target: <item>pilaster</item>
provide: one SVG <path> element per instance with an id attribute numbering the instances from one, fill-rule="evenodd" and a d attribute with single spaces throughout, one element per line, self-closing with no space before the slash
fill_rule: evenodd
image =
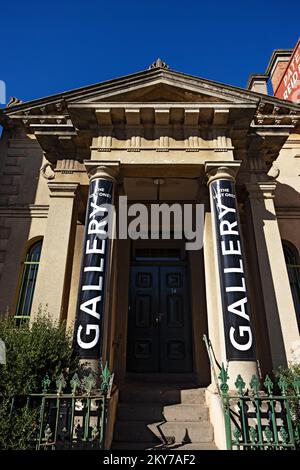
<path id="1" fill-rule="evenodd" d="M 283 251 L 281 238 L 278 225 L 274 202 L 276 186 L 276 181 L 270 181 L 251 183 L 245 184 L 249 194 L 249 201 L 252 217 L 252 222 L 254 230 L 258 264 L 262 281 L 262 290 L 268 331 L 269 335 L 271 352 L 273 364 L 273 368 L 276 369 L 280 366 L 285 366 L 292 357 L 291 349 L 294 342 L 299 341 L 299 335 L 295 311 L 288 278 Z"/>
<path id="2" fill-rule="evenodd" d="M 32 316 L 36 315 L 40 307 L 46 307 L 52 317 L 57 320 L 66 319 L 69 294 L 69 290 L 71 273 L 71 266 L 76 228 L 76 223 L 78 207 L 78 201 L 77 197 L 79 184 L 75 183 L 50 181 L 48 185 L 50 193 L 50 202 L 46 230 L 43 242 L 41 257 L 32 307 Z"/>

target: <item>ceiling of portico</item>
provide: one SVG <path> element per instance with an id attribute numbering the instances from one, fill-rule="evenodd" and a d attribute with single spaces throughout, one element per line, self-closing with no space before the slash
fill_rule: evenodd
<path id="1" fill-rule="evenodd" d="M 125 177 L 123 180 L 124 195 L 126 195 L 129 200 L 152 201 L 193 201 L 196 199 L 199 189 L 199 178 L 135 178 Z"/>

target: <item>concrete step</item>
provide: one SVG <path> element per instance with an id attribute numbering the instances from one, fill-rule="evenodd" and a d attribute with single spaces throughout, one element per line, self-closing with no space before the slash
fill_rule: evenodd
<path id="1" fill-rule="evenodd" d="M 117 420 L 120 421 L 145 421 L 143 422 L 163 421 L 164 419 L 163 413 L 164 405 L 157 403 L 119 403 L 117 413 Z"/>
<path id="2" fill-rule="evenodd" d="M 164 373 L 166 374 L 158 373 L 126 373 L 126 383 L 136 383 L 141 384 L 148 383 L 161 385 L 169 384 L 173 384 L 176 386 L 179 384 L 184 384 L 193 385 L 195 388 L 198 384 L 197 376 L 193 373 Z M 161 378 L 163 374 L 163 379 Z"/>
<path id="3" fill-rule="evenodd" d="M 114 442 L 111 448 L 113 450 L 153 450 L 157 451 L 162 450 L 169 450 L 173 451 L 180 450 L 218 450 L 214 443 L 194 443 L 186 444 L 176 443 L 169 445 L 164 445 L 160 444 L 156 445 L 154 444 L 152 445 L 147 442 L 140 442 L 136 443 L 130 442 Z"/>
<path id="4" fill-rule="evenodd" d="M 152 444 L 148 442 L 118 442 L 114 441 L 111 447 L 111 450 L 152 450 L 162 449 L 164 448 L 160 445 L 162 444 Z"/>
<path id="5" fill-rule="evenodd" d="M 208 421 L 209 417 L 208 408 L 206 405 L 200 404 L 176 404 L 174 405 L 169 405 L 164 407 L 163 412 L 164 417 L 166 421 L 171 422 L 199 422 Z"/>
<path id="6" fill-rule="evenodd" d="M 138 421 L 161 421 L 165 419 L 167 421 L 204 421 L 208 420 L 208 409 L 206 405 L 198 404 L 193 405 L 189 404 L 179 404 L 163 406 L 162 404 L 156 403 L 119 403 L 118 407 L 117 418 L 120 421 L 129 421 L 133 420 Z"/>
<path id="7" fill-rule="evenodd" d="M 169 438 L 175 438 L 173 442 L 200 443 L 213 442 L 213 429 L 211 424 L 207 421 L 202 421 L 201 423 L 188 421 L 182 422 L 167 422 L 163 423 L 160 427 L 160 431 L 169 441 Z"/>
<path id="8" fill-rule="evenodd" d="M 177 447 L 178 450 L 218 450 L 218 449 L 214 443 L 215 442 L 210 442 L 212 443 L 195 443 L 185 444 Z M 169 447 L 169 449 L 177 450 L 173 448 L 174 447 Z"/>
<path id="9" fill-rule="evenodd" d="M 143 387 L 142 389 L 138 390 L 134 387 L 127 386 L 120 391 L 120 403 L 152 403 L 173 404 L 205 404 L 205 389 L 197 388 L 177 389 L 164 387 L 158 388 Z"/>
<path id="10" fill-rule="evenodd" d="M 121 442 L 167 442 L 204 443 L 213 441 L 213 430 L 211 424 L 207 421 L 202 421 L 201 423 L 192 421 L 188 422 L 154 422 L 150 424 L 148 422 L 136 421 L 117 421 L 115 426 L 114 441 Z"/>
<path id="11" fill-rule="evenodd" d="M 114 441 L 121 442 L 147 442 L 152 443 L 154 442 L 159 443 L 163 443 L 162 439 L 157 437 L 158 432 L 155 424 L 153 425 L 147 422 L 137 421 L 117 421 L 115 425 L 114 432 Z M 154 433 L 152 428 L 154 425 Z"/>

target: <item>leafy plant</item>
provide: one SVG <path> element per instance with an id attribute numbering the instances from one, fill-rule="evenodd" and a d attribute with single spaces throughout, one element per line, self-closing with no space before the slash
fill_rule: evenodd
<path id="1" fill-rule="evenodd" d="M 6 365 L 0 365 L 0 449 L 26 449 L 32 447 L 37 429 L 38 411 L 35 407 L 26 407 L 26 394 L 42 392 L 42 382 L 47 374 L 50 383 L 55 387 L 56 382 L 62 374 L 67 372 L 72 376 L 74 372 L 78 370 L 78 358 L 74 357 L 72 346 L 72 335 L 70 330 L 66 330 L 65 324 L 55 321 L 44 311 L 40 311 L 36 318 L 29 322 L 17 326 L 14 319 L 7 317 L 0 319 L 0 338 L 5 342 L 6 350 Z M 13 402 L 15 396 L 19 397 Z M 20 396 L 24 397 L 20 402 Z"/>
<path id="2" fill-rule="evenodd" d="M 7 399 L 4 399 L 0 404 L 0 450 L 23 450 L 31 448 L 34 446 L 34 441 L 37 431 L 37 419 L 38 413 L 37 409 L 28 408 L 25 406 L 11 410 L 11 400 Z"/>
<path id="3" fill-rule="evenodd" d="M 296 363 L 290 363 L 287 368 L 280 367 L 276 374 L 277 378 L 284 377 L 287 383 L 287 394 L 290 395 L 295 396 L 296 392 L 295 388 L 296 382 L 300 380 L 300 364 Z M 300 427 L 300 408 L 299 401 L 296 397 L 295 399 L 289 399 L 291 409 L 293 422 Z"/>
<path id="4" fill-rule="evenodd" d="M 78 359 L 73 356 L 71 331 L 65 329 L 65 324 L 55 321 L 45 312 L 40 312 L 33 321 L 24 323 L 19 326 L 17 326 L 13 318 L 8 318 L 0 319 L 0 337 L 5 343 L 7 360 L 5 365 L 0 365 L 0 395 L 7 396 L 26 394 L 33 392 L 41 391 L 42 381 L 47 374 L 53 384 L 56 381 L 62 372 L 67 371 L 71 374 L 76 371 L 78 364 Z"/>

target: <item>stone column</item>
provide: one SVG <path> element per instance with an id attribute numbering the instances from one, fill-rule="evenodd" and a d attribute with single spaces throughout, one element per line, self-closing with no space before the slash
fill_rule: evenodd
<path id="1" fill-rule="evenodd" d="M 66 319 L 69 294 L 69 289 L 71 270 L 71 265 L 76 227 L 77 208 L 78 204 L 76 196 L 79 185 L 77 183 L 59 182 L 49 182 L 48 185 L 50 192 L 50 202 L 46 230 L 44 237 L 32 308 L 32 317 L 36 315 L 40 305 L 43 309 L 47 304 L 47 309 L 52 318 L 59 320 Z"/>
<path id="2" fill-rule="evenodd" d="M 74 347 L 80 358 L 86 365 L 94 370 L 99 371 L 99 359 L 106 360 L 106 355 L 109 319 L 108 318 L 109 298 L 108 294 L 111 268 L 112 237 L 114 232 L 114 223 L 115 219 L 114 204 L 115 178 L 118 172 L 118 164 L 108 162 L 105 166 L 96 161 L 89 161 L 85 163 L 90 179 L 86 213 L 85 229 L 78 297 L 74 335 Z"/>
<path id="3" fill-rule="evenodd" d="M 209 325 L 209 335 L 213 337 L 215 342 L 219 339 L 220 343 L 216 348 L 220 355 L 219 359 L 224 362 L 228 362 L 229 383 L 232 388 L 238 374 L 241 374 L 247 385 L 253 374 L 257 374 L 257 368 L 253 328 L 251 320 L 251 314 L 247 283 L 246 266 L 235 189 L 235 177 L 241 162 L 231 161 L 233 162 L 206 162 L 206 171 L 210 194 L 212 235 L 215 269 L 215 285 L 207 286 L 207 295 L 216 297 L 214 304 L 218 311 L 214 313 L 214 318 L 208 319 Z M 218 334 L 216 328 L 220 329 Z"/>
<path id="4" fill-rule="evenodd" d="M 273 364 L 273 368 L 276 369 L 281 365 L 285 366 L 288 361 L 292 359 L 292 348 L 299 340 L 299 334 L 296 317 L 283 251 L 274 203 L 274 198 L 276 186 L 276 181 L 248 183 L 246 186 L 249 194 L 249 200 L 254 231 L 258 263 L 262 285 L 263 298 Z"/>

